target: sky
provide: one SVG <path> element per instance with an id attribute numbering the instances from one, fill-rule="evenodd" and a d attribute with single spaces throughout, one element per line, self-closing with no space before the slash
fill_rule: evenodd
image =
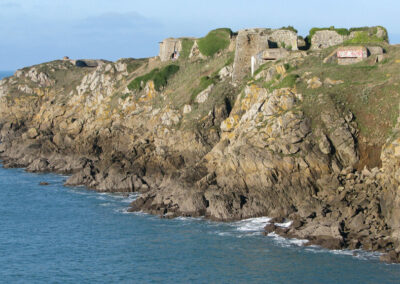
<path id="1" fill-rule="evenodd" d="M 158 55 L 158 43 L 165 38 L 186 36 L 201 37 L 214 28 L 228 27 L 235 31 L 245 28 L 259 27 L 274 28 L 291 25 L 297 29 L 300 35 L 306 36 L 311 27 L 327 27 L 331 26 L 348 28 L 353 27 L 381 25 L 388 29 L 391 44 L 400 43 L 400 27 L 398 17 L 400 6 L 400 0 L 340 0 L 332 1 L 310 0 L 205 0 L 199 1 L 181 0 L 16 0 L 0 0 L 0 70 L 12 70 L 68 56 L 72 58 L 90 58 L 114 60 L 129 57 L 138 58 Z"/>

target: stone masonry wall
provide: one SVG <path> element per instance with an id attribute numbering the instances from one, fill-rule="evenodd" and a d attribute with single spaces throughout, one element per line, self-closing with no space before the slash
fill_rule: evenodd
<path id="1" fill-rule="evenodd" d="M 162 61 L 166 61 L 170 60 L 172 55 L 175 52 L 173 51 L 181 52 L 182 48 L 182 43 L 180 39 L 170 38 L 163 40 L 160 44 L 160 49 L 159 56 L 161 60 Z"/>

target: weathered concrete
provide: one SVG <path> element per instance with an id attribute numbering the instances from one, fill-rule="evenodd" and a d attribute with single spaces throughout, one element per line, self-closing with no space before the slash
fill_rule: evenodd
<path id="1" fill-rule="evenodd" d="M 242 79 L 250 70 L 252 56 L 270 48 L 280 48 L 284 47 L 293 50 L 297 50 L 297 35 L 295 32 L 288 30 L 280 30 L 282 29 L 275 30 L 264 28 L 256 28 L 254 29 L 250 29 L 240 30 L 236 39 L 236 49 L 233 74 L 232 78 L 234 82 Z"/>
<path id="2" fill-rule="evenodd" d="M 284 58 L 286 58 L 291 53 L 284 48 L 278 48 L 274 49 L 267 49 L 251 57 L 251 72 L 252 76 L 253 76 L 256 69 L 268 61 L 273 60 L 278 60 Z"/>
<path id="3" fill-rule="evenodd" d="M 318 49 L 322 49 L 341 44 L 349 37 L 338 34 L 336 31 L 332 30 L 321 30 L 323 31 L 319 31 L 315 32 L 315 33 L 311 39 L 311 49 L 315 50 Z"/>
<path id="4" fill-rule="evenodd" d="M 362 61 L 368 57 L 367 49 L 365 47 L 361 46 L 348 46 L 346 47 L 341 47 L 337 49 L 337 53 L 338 63 L 340 65 L 347 65 L 357 63 Z"/>
<path id="5" fill-rule="evenodd" d="M 166 61 L 171 60 L 174 53 L 175 52 L 180 53 L 182 49 L 182 44 L 181 39 L 171 38 L 167 38 L 160 42 L 160 47 L 159 56 L 161 61 Z"/>

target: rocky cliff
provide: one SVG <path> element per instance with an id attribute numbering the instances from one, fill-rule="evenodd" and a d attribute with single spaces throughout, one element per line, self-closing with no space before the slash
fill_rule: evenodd
<path id="1" fill-rule="evenodd" d="M 388 252 L 383 258 L 389 261 L 400 261 L 400 196 L 399 185 L 400 133 L 398 124 L 400 47 L 379 43 L 386 50 L 385 59 L 378 63 L 372 58 L 351 66 L 321 63 L 333 49 L 294 52 L 284 59 L 267 62 L 256 71 L 254 76 L 232 81 L 233 65 L 237 38 L 231 35 L 212 55 L 204 55 L 201 51 L 174 61 L 162 60 L 158 57 L 146 59 L 122 59 L 116 62 L 98 61 L 98 67 L 79 67 L 67 60 L 50 62 L 18 70 L 15 75 L 0 81 L 0 153 L 5 167 L 23 167 L 32 172 L 48 171 L 71 174 L 65 185 L 83 185 L 99 191 L 116 192 L 140 192 L 140 197 L 132 204 L 131 211 L 140 210 L 170 218 L 178 216 L 201 216 L 224 221 L 261 216 L 275 217 L 275 223 L 265 228 L 285 236 L 309 239 L 310 243 L 332 248 L 358 248 Z M 288 229 L 278 225 L 285 219 L 293 221 Z"/>

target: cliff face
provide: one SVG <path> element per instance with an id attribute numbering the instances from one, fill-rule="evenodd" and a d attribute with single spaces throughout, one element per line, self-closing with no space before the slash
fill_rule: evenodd
<path id="1" fill-rule="evenodd" d="M 14 76 L 0 81 L 0 152 L 5 167 L 23 167 L 32 172 L 49 171 L 71 174 L 65 185 L 83 185 L 99 191 L 116 192 L 140 192 L 141 196 L 132 204 L 132 211 L 141 210 L 166 217 L 183 216 L 205 216 L 217 220 L 232 220 L 260 216 L 292 219 L 292 226 L 286 229 L 273 225 L 267 229 L 285 236 L 305 238 L 314 243 L 333 248 L 360 248 L 391 252 L 390 259 L 397 260 L 400 247 L 399 149 L 399 136 L 392 117 L 398 117 L 398 65 L 399 47 L 386 45 L 386 62 L 377 63 L 371 59 L 353 66 L 323 65 L 321 60 L 333 50 L 291 53 L 285 60 L 267 62 L 257 70 L 255 77 L 232 83 L 233 53 L 226 49 L 204 59 L 204 54 L 165 63 L 157 58 L 143 59 L 122 59 L 116 62 L 99 61 L 96 68 L 74 66 L 71 61 L 56 61 L 18 70 Z"/>

